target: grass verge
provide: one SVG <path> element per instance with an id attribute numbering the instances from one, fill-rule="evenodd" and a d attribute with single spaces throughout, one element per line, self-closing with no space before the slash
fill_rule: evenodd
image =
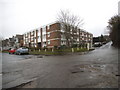
<path id="1" fill-rule="evenodd" d="M 85 52 L 85 51 L 88 51 L 86 48 L 83 48 L 81 49 L 81 48 L 73 48 L 73 50 L 72 50 L 72 48 L 67 48 L 67 49 L 54 50 L 54 51 L 47 50 L 46 52 L 45 50 L 41 50 L 40 52 L 39 50 L 31 51 L 28 53 L 32 55 L 63 55 L 68 53 Z M 73 51 L 73 52 L 72 52 Z"/>

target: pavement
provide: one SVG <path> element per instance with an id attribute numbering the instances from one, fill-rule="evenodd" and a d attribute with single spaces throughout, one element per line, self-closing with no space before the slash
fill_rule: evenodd
<path id="1" fill-rule="evenodd" d="M 46 56 L 28 55 L 10 55 L 6 53 L 5 52 L 2 56 L 3 63 L 2 61 L 2 70 L 3 74 L 2 79 L 3 80 L 2 84 L 3 88 L 13 88 L 11 87 L 20 88 L 118 88 L 118 49 L 115 48 L 111 46 L 111 42 L 110 42 L 105 45 L 101 47 L 89 52 L 82 55 L 78 54 L 74 54 L 61 56 Z"/>

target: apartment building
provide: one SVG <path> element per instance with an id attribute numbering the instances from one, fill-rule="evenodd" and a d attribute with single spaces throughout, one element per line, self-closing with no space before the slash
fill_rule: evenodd
<path id="1" fill-rule="evenodd" d="M 93 38 L 93 34 L 90 33 L 84 30 L 80 30 L 80 36 L 78 37 L 80 37 L 79 41 L 80 43 L 78 44 L 85 44 L 89 43 L 89 47 L 92 48 Z"/>
<path id="2" fill-rule="evenodd" d="M 49 24 L 45 26 L 40 27 L 30 31 L 23 34 L 23 45 L 27 47 L 44 48 L 44 47 L 49 48 L 54 48 L 55 46 L 59 47 L 63 45 L 67 45 L 67 43 L 66 38 L 64 34 L 64 30 L 61 28 L 61 24 L 56 22 L 56 23 Z M 90 33 L 80 29 L 76 29 L 76 32 L 72 32 L 72 29 L 70 33 L 71 34 L 72 34 L 71 41 L 69 41 L 69 44 L 73 43 L 72 42 L 73 41 L 74 44 L 89 43 L 91 48 L 92 46 L 92 41 L 93 35 Z"/>

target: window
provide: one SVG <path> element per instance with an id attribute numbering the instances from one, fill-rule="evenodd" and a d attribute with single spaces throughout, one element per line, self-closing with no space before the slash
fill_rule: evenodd
<path id="1" fill-rule="evenodd" d="M 46 27 L 43 27 L 43 32 L 46 32 Z"/>
<path id="2" fill-rule="evenodd" d="M 50 29 L 50 26 L 48 24 L 47 29 Z"/>
<path id="3" fill-rule="evenodd" d="M 45 35 L 44 33 L 43 38 L 46 38 L 46 34 Z"/>
<path id="4" fill-rule="evenodd" d="M 50 41 L 48 41 L 48 46 L 50 43 Z"/>
<path id="5" fill-rule="evenodd" d="M 64 30 L 60 30 L 62 32 L 66 32 Z"/>
<path id="6" fill-rule="evenodd" d="M 50 34 L 48 34 L 48 37 L 50 37 Z"/>
<path id="7" fill-rule="evenodd" d="M 50 37 L 50 32 L 48 32 L 48 37 Z"/>

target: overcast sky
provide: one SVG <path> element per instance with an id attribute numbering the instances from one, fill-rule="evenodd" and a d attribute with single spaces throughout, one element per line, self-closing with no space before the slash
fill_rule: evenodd
<path id="1" fill-rule="evenodd" d="M 74 14 L 79 16 L 84 19 L 84 24 L 82 28 L 89 32 L 93 33 L 94 36 L 98 36 L 105 33 L 106 27 L 109 24 L 107 23 L 110 18 L 115 15 L 118 14 L 118 1 L 120 0 L 0 0 L 0 35 L 1 35 L 5 38 L 7 38 L 17 34 L 22 34 L 26 32 L 39 27 L 50 23 L 56 21 L 57 14 L 61 9 L 64 10 L 68 9 L 69 10 Z"/>

